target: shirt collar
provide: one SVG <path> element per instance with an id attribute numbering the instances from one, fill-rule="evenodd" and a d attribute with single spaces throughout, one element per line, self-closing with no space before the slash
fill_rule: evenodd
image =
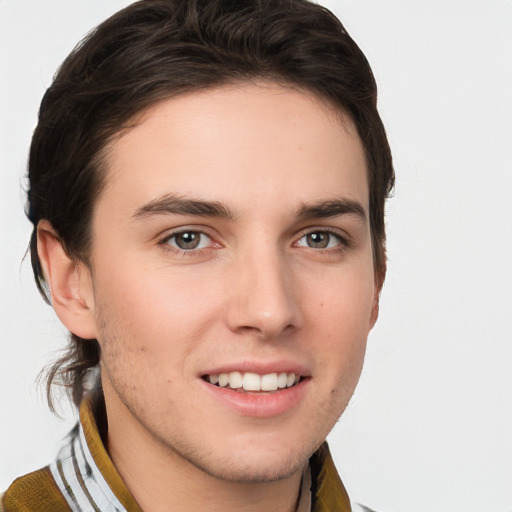
<path id="1" fill-rule="evenodd" d="M 84 400 L 80 409 L 80 422 L 86 447 L 90 453 L 91 457 L 99 472 L 104 477 L 105 485 L 101 488 L 106 492 L 108 487 L 115 495 L 125 509 L 131 512 L 142 512 L 142 510 L 133 497 L 127 488 L 112 462 L 107 452 L 100 435 L 93 409 L 95 404 L 90 396 Z"/>

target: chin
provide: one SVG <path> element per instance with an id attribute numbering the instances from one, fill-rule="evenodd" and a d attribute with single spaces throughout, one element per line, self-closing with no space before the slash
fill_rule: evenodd
<path id="1" fill-rule="evenodd" d="M 309 457 L 303 458 L 294 458 L 294 460 L 268 460 L 264 461 L 258 460 L 243 461 L 239 459 L 232 460 L 223 465 L 214 467 L 207 466 L 203 467 L 195 465 L 200 469 L 206 473 L 218 479 L 226 481 L 242 483 L 262 483 L 282 480 L 290 477 L 299 471 L 301 471 Z"/>
<path id="2" fill-rule="evenodd" d="M 297 446 L 288 446 L 283 442 L 280 447 L 274 444 L 248 440 L 242 446 L 238 443 L 227 444 L 229 452 L 220 453 L 216 450 L 201 450 L 201 453 L 195 452 L 182 452 L 180 455 L 201 471 L 220 480 L 243 483 L 262 483 L 286 479 L 297 473 L 302 471 L 305 464 L 316 449 L 316 444 L 309 449 L 302 443 L 302 449 L 297 449 Z"/>

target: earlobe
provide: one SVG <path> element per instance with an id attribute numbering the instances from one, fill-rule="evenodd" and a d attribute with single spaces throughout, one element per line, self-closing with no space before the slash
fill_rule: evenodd
<path id="1" fill-rule="evenodd" d="M 48 221 L 41 220 L 37 228 L 37 239 L 38 253 L 44 275 L 49 287 L 51 294 L 52 305 L 59 318 L 68 330 L 79 337 L 86 339 L 96 338 L 96 332 L 94 310 L 94 298 L 90 270 L 85 264 L 73 261 L 67 253 L 54 229 Z"/>

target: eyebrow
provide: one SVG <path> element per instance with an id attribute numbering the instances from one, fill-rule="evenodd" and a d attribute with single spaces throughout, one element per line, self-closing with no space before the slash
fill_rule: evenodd
<path id="1" fill-rule="evenodd" d="M 222 218 L 231 220 L 235 218 L 234 212 L 220 202 L 195 199 L 186 199 L 173 194 L 167 194 L 149 202 L 137 209 L 133 215 L 134 219 L 147 217 L 154 215 L 185 215 Z M 328 218 L 348 214 L 355 215 L 365 222 L 367 217 L 364 207 L 359 202 L 343 198 L 316 202 L 309 204 L 303 204 L 299 209 L 296 216 L 299 220 Z"/>
<path id="2" fill-rule="evenodd" d="M 365 222 L 367 218 L 367 215 L 365 209 L 359 202 L 343 198 L 317 202 L 318 203 L 304 204 L 299 210 L 297 216 L 299 220 L 310 219 L 317 219 L 326 218 L 349 214 L 355 215 Z"/>
<path id="3" fill-rule="evenodd" d="M 137 209 L 133 215 L 134 219 L 147 217 L 154 215 L 164 215 L 168 214 L 187 215 L 209 217 L 216 217 L 230 219 L 234 219 L 234 214 L 231 210 L 221 203 L 214 201 L 207 201 L 195 199 L 186 199 L 173 194 L 168 194 L 149 202 Z"/>

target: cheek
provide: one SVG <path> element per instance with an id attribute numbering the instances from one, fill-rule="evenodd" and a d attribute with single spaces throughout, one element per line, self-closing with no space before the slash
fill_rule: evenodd
<path id="1" fill-rule="evenodd" d="M 335 380 L 339 378 L 349 381 L 357 381 L 361 370 L 366 348 L 366 341 L 369 333 L 371 316 L 374 299 L 374 288 L 373 281 L 368 278 L 368 273 L 363 272 L 359 275 L 355 273 L 347 273 L 347 275 L 323 281 L 321 286 L 308 285 L 310 291 L 304 309 L 308 315 L 306 323 L 309 327 L 308 339 L 316 341 L 316 358 L 323 371 L 329 375 L 331 380 Z"/>
<path id="2" fill-rule="evenodd" d="M 202 279 L 189 273 L 181 275 L 164 268 L 152 271 L 142 270 L 126 279 L 119 268 L 96 278 L 101 287 L 95 288 L 96 310 L 96 322 L 103 339 L 98 341 L 104 345 L 105 356 L 110 355 L 114 365 L 116 357 L 137 362 L 139 367 L 146 365 L 157 367 L 161 365 L 169 366 L 174 361 L 186 362 L 187 355 L 201 339 L 203 335 L 219 317 L 219 297 L 215 287 L 211 286 L 212 279 Z"/>
<path id="3" fill-rule="evenodd" d="M 347 337 L 347 341 L 354 337 L 356 341 L 362 336 L 366 337 L 370 329 L 370 322 L 374 301 L 375 289 L 371 271 L 348 271 L 335 275 L 326 275 L 323 279 L 304 283 L 304 293 L 305 301 L 303 309 L 310 315 L 317 327 L 329 333 L 329 338 L 334 340 L 340 336 Z"/>

